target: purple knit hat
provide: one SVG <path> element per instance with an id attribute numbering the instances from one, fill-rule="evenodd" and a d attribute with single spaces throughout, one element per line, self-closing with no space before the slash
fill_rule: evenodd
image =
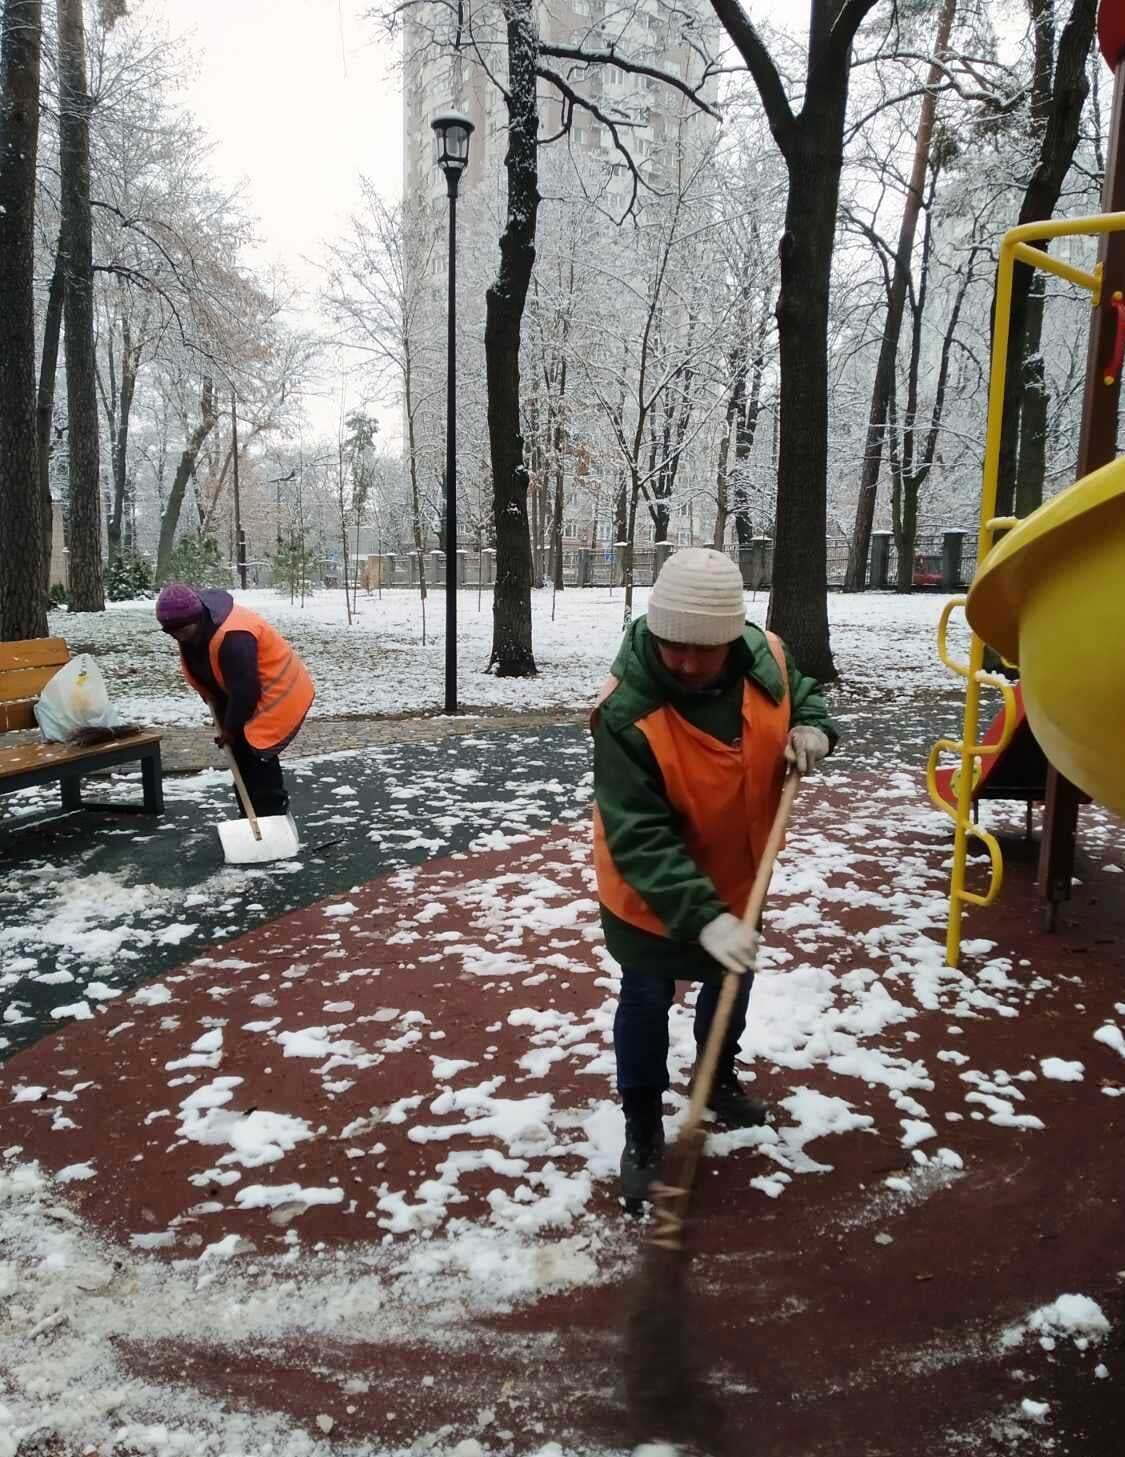
<path id="1" fill-rule="evenodd" d="M 203 616 L 205 610 L 202 600 L 193 588 L 183 583 L 170 583 L 163 587 L 158 597 L 155 610 L 158 622 L 163 629 L 173 629 L 194 621 Z"/>

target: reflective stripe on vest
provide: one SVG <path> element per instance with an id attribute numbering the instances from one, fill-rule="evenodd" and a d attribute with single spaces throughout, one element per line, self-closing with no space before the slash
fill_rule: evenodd
<path id="1" fill-rule="evenodd" d="M 776 635 L 765 634 L 786 688 L 780 703 L 775 704 L 764 690 L 747 679 L 743 688 L 742 731 L 738 745 L 724 744 L 691 724 L 667 704 L 636 722 L 651 748 L 662 775 L 667 798 L 679 816 L 687 852 L 736 916 L 743 912 L 778 803 L 785 771 L 784 752 L 791 719 L 785 651 Z M 600 813 L 594 806 L 594 859 L 599 899 L 617 918 L 651 933 L 667 936 L 667 928 L 640 893 L 621 876 L 610 854 Z"/>
<path id="2" fill-rule="evenodd" d="M 267 751 L 283 746 L 299 729 L 315 697 L 312 680 L 300 658 L 280 633 L 260 616 L 236 605 L 216 630 L 209 643 L 210 665 L 215 681 L 224 693 L 228 691 L 222 675 L 220 657 L 221 643 L 229 631 L 249 632 L 256 639 L 261 690 L 258 703 L 244 729 L 247 742 L 256 749 Z M 181 653 L 181 666 L 185 679 L 205 700 L 209 697 L 203 686 L 191 675 Z"/>

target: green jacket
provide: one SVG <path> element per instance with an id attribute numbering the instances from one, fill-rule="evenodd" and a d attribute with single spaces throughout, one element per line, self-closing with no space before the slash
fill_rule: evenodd
<path id="1" fill-rule="evenodd" d="M 686 979 L 718 979 L 723 971 L 698 944 L 699 933 L 707 923 L 728 909 L 711 881 L 689 855 L 654 754 L 636 722 L 666 704 L 700 730 L 729 745 L 741 735 L 743 684 L 748 679 L 763 689 L 775 703 L 782 701 L 785 684 L 764 632 L 750 623 L 734 646 L 726 674 L 716 687 L 702 692 L 684 689 L 663 667 L 643 616 L 630 625 L 610 671 L 619 684 L 600 706 L 594 718 L 594 791 L 610 854 L 620 874 L 644 899 L 668 929 L 668 937 L 656 935 L 623 921 L 602 904 L 601 917 L 608 950 L 622 965 Z M 834 748 L 838 736 L 817 683 L 800 672 L 785 649 L 792 724 L 821 728 Z"/>

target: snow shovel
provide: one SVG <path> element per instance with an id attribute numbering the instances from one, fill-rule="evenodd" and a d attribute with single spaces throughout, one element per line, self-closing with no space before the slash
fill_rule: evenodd
<path id="1" fill-rule="evenodd" d="M 266 863 L 294 857 L 300 848 L 299 836 L 292 816 L 288 814 L 262 817 L 256 815 L 230 745 L 224 744 L 223 748 L 246 818 L 229 820 L 218 824 L 218 831 L 226 862 L 232 864 Z M 217 712 L 214 716 L 217 730 L 223 731 Z"/>

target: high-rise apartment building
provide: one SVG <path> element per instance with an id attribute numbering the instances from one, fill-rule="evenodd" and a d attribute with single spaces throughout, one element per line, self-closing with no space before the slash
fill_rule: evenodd
<path id="1" fill-rule="evenodd" d="M 502 16 L 496 7 L 479 11 L 459 53 L 432 43 L 418 22 L 407 12 L 405 47 L 403 190 L 406 198 L 445 198 L 444 184 L 433 163 L 430 121 L 437 112 L 451 108 L 466 112 L 475 124 L 465 187 L 467 191 L 498 173 L 506 145 L 506 108 L 500 85 L 507 84 L 507 59 Z M 688 0 L 673 7 L 664 0 L 638 0 L 622 6 L 607 0 L 539 0 L 537 15 L 541 41 L 605 55 L 610 50 L 696 86 L 703 80 L 706 57 L 716 53 L 719 27 L 707 0 Z M 621 132 L 638 167 L 652 166 L 665 141 L 672 138 L 687 104 L 683 95 L 654 76 L 636 75 L 611 64 L 582 65 L 566 58 L 546 58 L 573 89 L 623 125 Z M 605 168 L 607 192 L 626 200 L 630 191 L 626 165 L 615 149 L 609 128 L 582 107 L 573 108 L 569 144 L 580 160 Z M 540 135 L 548 138 L 561 131 L 564 101 L 549 81 L 539 79 Z M 713 104 L 717 93 L 717 77 L 706 81 L 703 95 Z"/>

